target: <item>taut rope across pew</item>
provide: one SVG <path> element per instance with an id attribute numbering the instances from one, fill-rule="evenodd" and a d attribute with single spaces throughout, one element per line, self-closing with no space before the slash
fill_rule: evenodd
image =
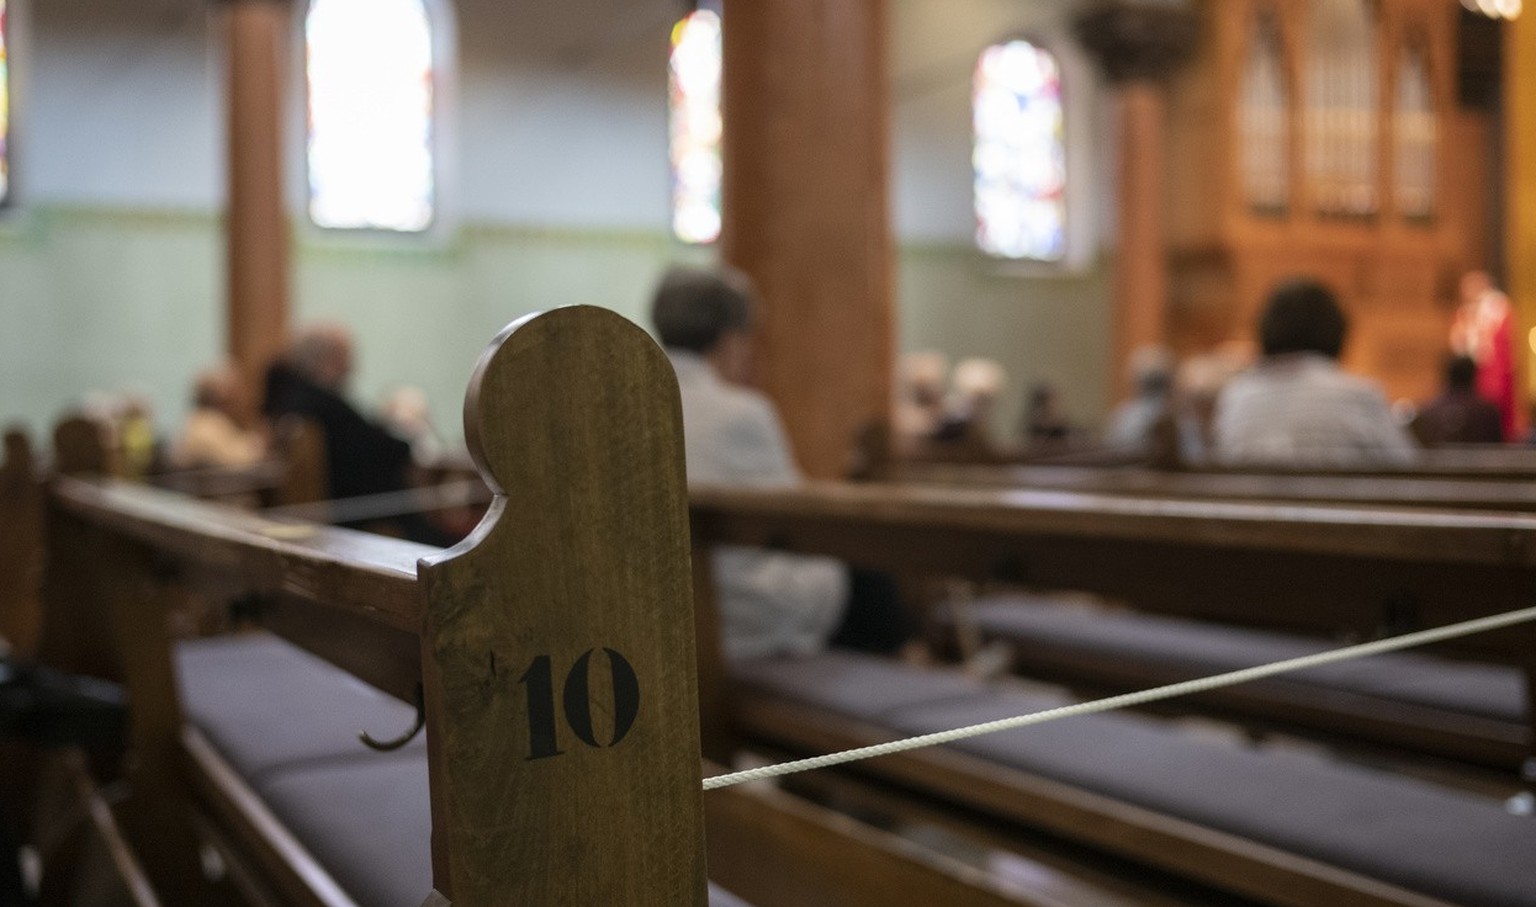
<path id="1" fill-rule="evenodd" d="M 1504 613 L 1216 675 L 934 733 L 926 734 L 707 778 L 702 782 L 705 791 L 913 750 L 1077 716 L 1106 712 L 1203 692 L 1282 674 L 1383 653 L 1413 648 L 1529 622 L 1536 621 L 1536 606 Z"/>

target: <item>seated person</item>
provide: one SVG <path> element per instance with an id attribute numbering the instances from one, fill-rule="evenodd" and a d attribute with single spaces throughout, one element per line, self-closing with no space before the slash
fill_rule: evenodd
<path id="1" fill-rule="evenodd" d="M 1447 361 L 1444 390 L 1441 395 L 1423 407 L 1411 426 L 1420 443 L 1430 447 L 1454 444 L 1499 443 L 1503 441 L 1503 415 L 1498 405 L 1479 395 L 1477 388 L 1478 365 L 1470 356 L 1453 356 Z"/>
<path id="2" fill-rule="evenodd" d="M 341 325 L 325 324 L 310 326 L 298 335 L 287 354 L 269 370 L 263 411 L 272 421 L 291 414 L 313 420 L 323 431 L 326 444 L 328 488 L 333 499 L 403 490 L 408 484 L 408 470 L 412 462 L 410 444 L 359 413 L 343 396 L 352 367 L 352 343 L 350 333 Z"/>
<path id="3" fill-rule="evenodd" d="M 251 466 L 262 458 L 266 451 L 266 440 L 260 432 L 247 430 L 240 425 L 239 416 L 241 394 L 239 377 L 231 367 L 225 366 L 204 372 L 198 376 L 194 393 L 194 407 L 172 449 L 171 462 L 178 469 L 196 469 L 214 467 L 239 468 Z"/>
<path id="4" fill-rule="evenodd" d="M 1129 370 L 1134 387 L 1134 396 L 1118 405 L 1107 421 L 1102 440 L 1105 447 L 1133 451 L 1147 451 L 1153 447 L 1159 421 L 1170 415 L 1173 399 L 1175 362 L 1172 355 L 1166 348 L 1149 346 L 1137 349 L 1131 357 Z"/>
<path id="5" fill-rule="evenodd" d="M 290 415 L 313 420 L 324 434 L 329 492 L 333 500 L 399 491 L 411 487 L 412 444 L 360 414 L 342 395 L 353 364 L 350 332 L 338 325 L 324 324 L 310 327 L 300 334 L 286 356 L 269 368 L 263 412 L 274 421 Z M 395 518 L 341 523 L 346 526 L 398 536 L 426 544 L 444 546 L 457 541 L 419 513 L 409 513 Z"/>
<path id="6" fill-rule="evenodd" d="M 682 402 L 689 483 L 766 488 L 789 488 L 801 480 L 773 403 L 746 384 L 751 367 L 754 293 L 748 278 L 738 272 L 675 268 L 665 275 L 654 296 L 651 318 L 676 371 Z M 830 645 L 889 653 L 902 648 L 909 636 L 908 620 L 891 581 L 883 575 L 849 568 L 833 559 L 738 547 L 721 547 L 714 559 L 725 655 L 732 659 L 788 654 L 808 655 Z"/>
<path id="7" fill-rule="evenodd" d="M 1343 373 L 1338 364 L 1347 331 L 1346 319 L 1331 291 L 1313 280 L 1291 280 L 1273 290 L 1259 327 L 1262 358 L 1250 369 L 1232 379 L 1218 397 L 1213 429 L 1216 461 L 1232 464 L 1307 465 L 1360 465 L 1409 463 L 1415 459 L 1417 446 L 1395 419 L 1380 388 L 1370 381 Z"/>

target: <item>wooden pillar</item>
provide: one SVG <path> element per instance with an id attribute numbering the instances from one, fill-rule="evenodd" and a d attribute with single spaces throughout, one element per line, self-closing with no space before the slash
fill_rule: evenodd
<path id="1" fill-rule="evenodd" d="M 227 342 L 229 355 L 253 388 L 270 360 L 283 346 L 288 324 L 290 236 L 284 199 L 282 126 L 287 72 L 285 48 L 291 36 L 289 0 L 226 0 L 222 14 L 227 56 L 228 196 L 226 213 L 227 297 Z"/>
<path id="2" fill-rule="evenodd" d="M 893 351 L 893 249 L 888 212 L 888 90 L 885 0 L 751 0 L 728 3 L 724 12 L 723 98 L 725 125 L 722 258 L 754 277 L 761 294 L 758 384 L 777 402 L 801 467 L 810 477 L 839 477 L 849 464 L 856 436 L 871 423 L 889 421 Z"/>
<path id="3" fill-rule="evenodd" d="M 1119 129 L 1117 184 L 1118 209 L 1117 252 L 1112 321 L 1113 339 L 1111 389 L 1118 400 L 1130 391 L 1128 367 L 1131 354 L 1139 347 L 1169 343 L 1169 300 L 1167 254 L 1164 236 L 1164 163 L 1165 81 L 1193 49 L 1198 23 L 1193 13 L 1176 5 L 1119 1 L 1097 6 L 1077 22 L 1078 36 L 1116 87 L 1115 103 Z"/>
<path id="4" fill-rule="evenodd" d="M 1121 86 L 1116 102 L 1121 137 L 1117 173 L 1119 191 L 1117 237 L 1118 256 L 1114 278 L 1113 359 L 1112 393 L 1117 400 L 1130 392 L 1130 377 L 1126 372 L 1133 353 L 1139 348 L 1169 344 L 1169 314 L 1168 271 L 1163 232 L 1163 131 L 1166 104 L 1161 86 L 1140 79 Z"/>
<path id="5" fill-rule="evenodd" d="M 1536 396 L 1536 359 L 1526 333 L 1536 326 L 1536 10 L 1527 9 L 1525 14 L 1504 25 L 1505 33 L 1503 114 L 1505 126 L 1506 198 L 1504 254 L 1507 265 L 1507 290 L 1516 312 L 1515 361 L 1522 364 L 1526 382 L 1516 399 L 1521 406 Z"/>

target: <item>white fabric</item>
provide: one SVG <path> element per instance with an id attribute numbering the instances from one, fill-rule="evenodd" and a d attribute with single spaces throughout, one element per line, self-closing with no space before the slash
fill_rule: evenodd
<path id="1" fill-rule="evenodd" d="M 1165 396 L 1139 396 L 1121 404 L 1111 414 L 1104 432 L 1103 442 L 1107 447 L 1131 449 L 1149 447 L 1153 440 L 1153 430 L 1168 405 Z"/>
<path id="2" fill-rule="evenodd" d="M 716 550 L 714 561 L 725 655 L 731 660 L 783 654 L 807 655 L 822 649 L 842 618 L 850 586 L 846 568 L 836 560 L 724 545 Z M 687 351 L 669 350 L 681 391 L 688 481 L 697 484 L 766 488 L 794 487 L 801 479 L 773 405 L 759 393 L 723 382 L 704 359 Z"/>
<path id="3" fill-rule="evenodd" d="M 1268 358 L 1231 380 L 1217 400 L 1214 425 L 1215 459 L 1227 463 L 1294 465 L 1362 465 L 1409 463 L 1415 459 L 1417 447 L 1404 428 L 1395 421 L 1383 393 L 1374 383 L 1343 373 L 1332 360 L 1320 355 L 1302 354 Z"/>

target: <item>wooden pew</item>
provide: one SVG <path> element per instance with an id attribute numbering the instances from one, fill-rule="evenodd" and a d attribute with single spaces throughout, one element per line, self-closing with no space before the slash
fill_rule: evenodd
<path id="1" fill-rule="evenodd" d="M 1010 467 L 1165 468 L 1199 474 L 1268 474 L 1286 476 L 1383 476 L 1428 477 L 1474 481 L 1528 480 L 1536 477 L 1536 448 L 1514 445 L 1468 445 L 1420 450 L 1412 464 L 1231 465 L 1181 462 L 1176 454 L 1132 449 L 1086 448 L 1051 454 L 1000 450 L 981 458 L 968 451 L 948 451 L 941 445 L 934 445 L 913 456 L 892 460 L 877 453 L 865 453 L 868 458 L 884 465 L 878 477 L 890 479 L 910 474 L 957 467 L 1003 469 Z"/>
<path id="2" fill-rule="evenodd" d="M 1536 519 L 1504 515 L 1112 497 L 1063 492 L 961 490 L 815 485 L 787 493 L 700 489 L 691 494 L 701 640 L 713 630 L 708 573 L 699 570 L 713 544 L 744 544 L 834 555 L 864 566 L 1012 580 L 1126 596 L 1151 609 L 1317 632 L 1370 634 L 1387 616 L 1432 625 L 1529 605 L 1536 582 Z M 853 771 L 1035 828 L 1041 828 L 1274 904 L 1444 904 L 1460 897 L 1433 896 L 1373 874 L 1391 869 L 1349 869 L 1249 835 L 1145 806 L 1145 792 L 1108 796 L 995 761 L 1027 732 L 1018 732 L 1006 741 L 893 755 L 857 765 Z M 737 668 L 729 691 L 718 658 L 701 652 L 707 746 L 728 752 L 735 737 L 795 752 L 828 751 L 1010 714 L 1010 704 L 951 680 L 918 695 L 910 678 L 834 656 L 819 664 Z M 1462 649 L 1531 668 L 1532 633 L 1521 628 L 1489 634 Z M 823 691 L 856 676 L 886 705 L 873 706 Z M 1382 782 L 1394 801 L 1441 796 L 1405 780 Z M 1313 767 L 1334 786 L 1379 783 Z M 1129 737 L 1176 754 L 1179 747 L 1137 730 Z M 1118 732 L 1092 725 L 1112 755 Z M 1472 812 L 1499 825 L 1498 806 Z M 1230 771 L 1247 758 L 1228 753 Z"/>
<path id="3" fill-rule="evenodd" d="M 1219 501 L 1223 500 L 1365 505 L 1404 505 L 1512 512 L 1536 512 L 1536 496 L 1529 482 L 1426 478 L 1403 475 L 1286 475 L 1278 473 L 1186 472 L 1139 468 L 1099 469 L 1060 467 L 947 467 L 907 471 L 907 478 L 956 487 L 1053 489 L 1085 493 Z M 1383 697 L 1372 691 L 1281 680 L 1204 697 L 1231 715 L 1363 742 L 1380 743 L 1504 769 L 1518 768 L 1528 755 L 1530 731 L 1515 710 L 1458 709 Z M 982 599 L 970 614 L 976 636 L 1003 639 L 1015 647 L 1018 665 L 1035 676 L 1109 691 L 1147 686 L 1193 677 L 1178 657 L 1137 657 L 1133 647 L 1110 643 L 1097 652 L 1089 641 L 1097 634 L 1110 638 L 1118 632 L 1132 632 L 1133 617 L 1111 617 L 1094 624 L 1046 615 L 1008 614 L 1006 594 Z M 1286 648 L 1288 638 L 1250 634 L 1256 650 Z M 1196 649 L 1205 637 L 1222 638 L 1222 631 L 1191 625 L 1185 632 Z M 1172 624 L 1143 618 L 1148 633 L 1172 632 Z M 1403 662 L 1404 684 L 1418 667 Z M 1294 644 L 1304 648 L 1310 641 L 1297 637 Z"/>
<path id="4" fill-rule="evenodd" d="M 72 539 L 50 550 L 49 570 L 84 575 L 109 608 L 134 702 L 135 795 L 122 814 L 148 870 L 170 903 L 216 903 L 222 896 L 204 880 L 186 834 L 189 815 L 217 834 L 231 860 L 296 902 L 325 902 L 335 891 L 291 857 L 294 841 L 209 758 L 216 755 L 181 718 L 161 591 L 178 564 L 216 565 L 271 601 L 272 628 L 391 694 L 424 702 L 431 799 L 432 904 L 549 903 L 704 904 L 705 882 L 678 406 L 666 360 L 642 332 L 610 313 L 578 307 L 524 320 L 497 339 L 477 369 L 467 409 L 471 442 L 499 499 L 471 541 L 448 552 L 332 529 L 294 528 L 228 512 L 212 520 L 206 507 L 154 489 L 61 478 L 50 497 L 52 515 Z M 625 727 L 594 731 L 584 682 L 566 683 L 571 733 L 560 732 L 542 669 L 558 680 L 596 649 L 606 649 L 614 677 L 633 683 L 610 694 Z M 507 490 L 523 519 L 505 519 Z"/>
<path id="5" fill-rule="evenodd" d="M 134 795 L 122 816 L 168 903 L 367 904 L 372 888 L 314 831 L 314 822 L 338 824 L 358 839 L 411 823 L 411 814 L 364 826 L 298 811 L 330 766 L 396 778 L 419 799 L 430 789 L 436 888 L 455 903 L 696 903 L 698 763 L 682 506 L 677 401 L 668 365 L 645 336 L 610 313 L 563 309 L 503 336 L 483 360 L 471 393 L 469 432 L 495 496 L 491 518 L 465 544 L 446 552 L 388 538 L 231 510 L 156 489 L 92 479 L 59 479 L 50 500 L 63 544 L 49 598 L 80 632 L 82 612 L 56 574 L 86 575 L 89 591 L 106 597 L 126 672 L 136 698 Z M 793 907 L 815 890 L 825 902 L 858 906 L 963 903 L 984 907 L 1049 907 L 1056 902 L 1012 891 L 821 808 L 764 792 L 736 791 L 711 802 L 710 864 L 720 881 L 752 891 L 758 907 Z M 193 572 L 217 572 L 248 596 L 244 610 L 262 625 L 401 700 L 424 702 L 427 737 L 396 754 L 369 754 L 354 738 L 359 729 L 386 736 L 409 725 L 410 708 L 358 692 L 343 673 L 261 634 L 195 641 L 172 655 L 163 620 L 169 589 Z M 194 865 L 196 839 L 214 840 L 230 869 L 229 885 L 210 885 Z M 621 732 L 624 697 L 616 651 L 641 689 L 633 725 Z M 568 673 L 555 703 L 558 672 L 593 658 L 613 669 L 592 671 L 591 706 L 579 695 L 586 674 Z M 492 841 L 466 823 L 464 814 L 494 812 Z M 327 724 L 319 700 L 346 705 L 342 728 Z M 424 828 L 418 853 L 388 853 L 389 863 L 420 864 L 427 846 Z M 552 382 L 554 400 L 537 395 L 533 376 Z M 90 543 L 90 562 L 70 555 Z"/>
<path id="6" fill-rule="evenodd" d="M 1143 467 L 1032 466 L 1002 467 L 939 464 L 905 466 L 895 474 L 900 482 L 955 487 L 1052 489 L 1087 493 L 1217 500 L 1259 500 L 1366 505 L 1409 505 L 1442 508 L 1536 513 L 1536 487 L 1525 477 L 1497 473 L 1470 477 L 1450 477 L 1399 471 L 1377 473 L 1289 473 L 1277 471 L 1202 470 L 1194 471 L 1160 470 Z"/>

